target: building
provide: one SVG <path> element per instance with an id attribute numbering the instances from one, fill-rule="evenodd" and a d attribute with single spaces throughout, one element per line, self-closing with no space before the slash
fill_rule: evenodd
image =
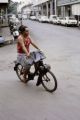
<path id="1" fill-rule="evenodd" d="M 0 15 L 1 17 L 5 15 L 6 19 L 7 17 L 7 13 L 8 5 L 10 0 L 0 0 Z"/>
<path id="2" fill-rule="evenodd" d="M 64 16 L 62 17 L 67 16 L 72 16 L 72 15 L 76 16 L 80 16 L 80 0 L 57 0 L 57 14 L 60 16 Z"/>
<path id="3" fill-rule="evenodd" d="M 41 14 L 39 15 L 45 15 L 49 17 L 51 15 L 56 15 L 57 14 L 56 5 L 56 0 L 38 0 L 38 2 L 34 5 L 36 12 L 37 15 Z"/>
<path id="4" fill-rule="evenodd" d="M 4 1 L 0 0 L 0 27 L 3 26 L 7 26 L 8 24 L 8 16 L 7 18 L 8 12 L 8 7 L 10 0 L 2 0 Z"/>
<path id="5" fill-rule="evenodd" d="M 31 14 L 34 10 L 32 9 L 33 7 L 32 8 L 33 4 L 31 3 L 28 4 L 22 7 L 21 12 L 22 10 L 22 17 L 25 18 L 29 18 Z"/>
<path id="6" fill-rule="evenodd" d="M 17 15 L 17 8 L 18 2 L 16 2 L 10 1 L 8 8 L 8 15 L 13 14 Z"/>

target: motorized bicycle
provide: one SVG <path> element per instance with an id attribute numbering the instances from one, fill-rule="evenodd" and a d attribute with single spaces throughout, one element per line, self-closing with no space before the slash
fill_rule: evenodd
<path id="1" fill-rule="evenodd" d="M 38 77 L 36 85 L 38 86 L 42 84 L 42 85 L 45 89 L 46 90 L 49 92 L 54 92 L 57 88 L 57 80 L 54 74 L 53 73 L 52 71 L 51 73 L 51 69 L 50 65 L 42 63 L 44 62 L 42 61 L 46 58 L 44 54 L 42 53 L 44 52 L 38 51 L 34 51 L 36 52 L 32 52 L 30 55 L 29 61 L 30 60 L 31 60 L 31 64 L 33 65 L 35 69 L 34 68 L 34 72 L 31 72 L 29 69 L 29 72 L 27 76 L 26 77 L 26 83 L 31 80 L 35 80 L 34 79 L 36 75 Z M 24 81 L 23 75 L 25 73 L 23 72 L 24 70 L 24 68 L 19 62 L 15 61 L 15 63 L 14 70 L 15 70 L 18 77 L 23 83 Z"/>
<path id="2" fill-rule="evenodd" d="M 13 27 L 13 35 L 15 41 L 18 37 L 19 35 L 19 32 L 16 25 Z"/>
<path id="3" fill-rule="evenodd" d="M 11 34 L 13 35 L 15 41 L 15 38 L 16 40 L 19 35 L 19 32 L 17 26 L 17 24 L 15 24 L 12 22 L 10 22 L 9 25 Z"/>

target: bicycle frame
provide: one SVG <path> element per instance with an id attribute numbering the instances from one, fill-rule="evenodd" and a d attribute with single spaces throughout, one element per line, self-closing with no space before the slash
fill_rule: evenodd
<path id="1" fill-rule="evenodd" d="M 34 73 L 29 72 L 28 77 L 29 80 L 33 78 L 33 80 L 35 76 L 38 76 L 38 78 L 42 78 L 42 76 L 46 74 L 51 68 L 50 65 L 44 64 L 42 60 L 39 61 L 35 63 L 34 64 L 35 69 Z"/>

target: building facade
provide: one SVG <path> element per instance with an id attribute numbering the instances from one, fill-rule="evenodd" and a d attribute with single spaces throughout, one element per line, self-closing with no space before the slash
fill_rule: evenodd
<path id="1" fill-rule="evenodd" d="M 8 7 L 10 0 L 0 0 L 0 28 L 1 26 L 4 22 L 4 20 L 7 21 L 8 19 L 7 15 L 8 13 Z"/>
<path id="2" fill-rule="evenodd" d="M 67 16 L 72 16 L 72 15 L 78 18 L 79 15 L 80 17 L 80 0 L 39 0 L 32 6 L 31 11 L 33 14 L 34 15 L 38 16 L 41 15 L 45 15 L 49 17 L 51 15 L 56 15 L 64 17 Z M 26 9 L 29 7 L 25 8 Z"/>
<path id="3" fill-rule="evenodd" d="M 22 10 L 22 17 L 25 18 L 23 17 L 28 18 L 29 18 L 31 13 L 32 13 L 32 5 L 34 4 L 30 3 L 22 7 L 21 12 Z"/>
<path id="4" fill-rule="evenodd" d="M 36 10 L 36 14 L 39 15 L 45 15 L 49 17 L 51 15 L 56 15 L 57 14 L 56 7 L 56 0 L 38 0 L 38 1 L 34 6 Z"/>
<path id="5" fill-rule="evenodd" d="M 64 16 L 62 17 L 67 16 L 72 16 L 72 15 L 76 16 L 80 16 L 80 0 L 57 0 L 57 14 L 60 16 Z"/>
<path id="6" fill-rule="evenodd" d="M 4 16 L 2 15 L 7 14 L 8 4 L 9 4 L 9 0 L 0 0 L 0 16 Z"/>

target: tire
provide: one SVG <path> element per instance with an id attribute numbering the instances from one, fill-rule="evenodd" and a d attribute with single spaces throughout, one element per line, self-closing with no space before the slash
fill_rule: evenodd
<path id="1" fill-rule="evenodd" d="M 21 64 L 18 64 L 16 68 L 16 73 L 21 82 L 26 83 L 28 82 L 27 77 L 26 80 L 24 80 L 23 75 L 24 75 L 23 71 L 24 69 Z"/>
<path id="2" fill-rule="evenodd" d="M 65 26 L 68 27 L 68 24 L 66 22 Z"/>
<path id="3" fill-rule="evenodd" d="M 54 92 L 57 88 L 57 80 L 54 74 L 50 71 L 49 71 L 43 76 L 42 77 L 42 83 L 43 87 L 47 90 L 46 91 L 50 92 Z M 52 78 L 52 79 L 51 80 L 51 78 Z"/>

